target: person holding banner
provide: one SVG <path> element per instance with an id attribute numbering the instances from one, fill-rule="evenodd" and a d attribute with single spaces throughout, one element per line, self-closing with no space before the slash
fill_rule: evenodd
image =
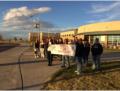
<path id="1" fill-rule="evenodd" d="M 62 63 L 61 67 L 66 67 L 66 65 L 68 69 L 70 67 L 69 56 L 65 55 L 62 55 Z M 64 44 L 68 44 L 68 39 L 65 39 L 64 42 Z"/>
<path id="2" fill-rule="evenodd" d="M 47 49 L 47 56 L 48 62 L 48 66 L 52 66 L 53 55 L 50 53 L 52 52 Z M 53 40 L 51 39 L 49 39 L 48 42 L 48 48 L 52 43 L 53 45 Z"/>
<path id="3" fill-rule="evenodd" d="M 58 44 L 63 44 L 63 39 L 61 38 L 58 39 Z M 62 60 L 62 55 L 59 55 L 60 59 L 61 62 Z"/>
<path id="4" fill-rule="evenodd" d="M 58 44 L 63 44 L 63 39 L 61 38 L 58 39 Z"/>
<path id="5" fill-rule="evenodd" d="M 44 55 L 47 59 L 47 52 L 48 44 L 48 40 L 47 37 L 44 41 Z"/>
<path id="6" fill-rule="evenodd" d="M 40 54 L 41 58 L 44 58 L 45 57 L 44 52 L 44 44 L 43 39 L 40 44 Z"/>
<path id="7" fill-rule="evenodd" d="M 75 59 L 77 67 L 77 70 L 75 72 L 78 74 L 76 75 L 80 75 L 82 71 L 83 67 L 83 61 L 82 63 L 84 49 L 84 46 L 82 42 L 82 39 L 79 39 L 75 44 L 76 46 Z"/>

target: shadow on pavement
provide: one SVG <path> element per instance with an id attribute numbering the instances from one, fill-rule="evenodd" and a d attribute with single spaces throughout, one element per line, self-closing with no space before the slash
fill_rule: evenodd
<path id="1" fill-rule="evenodd" d="M 39 61 L 33 60 L 35 61 L 30 61 L 18 62 L 8 63 L 0 64 L 0 66 L 7 66 L 12 65 L 25 64 L 31 64 L 43 62 L 47 62 L 48 61 L 43 60 L 45 61 L 42 60 L 42 61 L 37 60 Z"/>
<path id="2" fill-rule="evenodd" d="M 13 48 L 19 46 L 17 45 L 10 45 L 8 46 L 0 46 L 0 52 L 2 52 Z"/>
<path id="3" fill-rule="evenodd" d="M 23 90 L 32 88 L 39 87 L 38 91 L 39 90 L 40 90 L 45 83 L 40 83 L 42 84 L 37 84 L 26 86 L 23 87 L 23 89 Z M 21 90 L 22 88 L 21 87 L 17 87 L 19 88 L 7 89 L 10 90 Z"/>

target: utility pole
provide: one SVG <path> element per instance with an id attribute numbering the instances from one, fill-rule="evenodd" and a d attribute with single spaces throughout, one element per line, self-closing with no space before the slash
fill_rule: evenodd
<path id="1" fill-rule="evenodd" d="M 38 29 L 39 29 L 38 35 L 38 39 L 40 42 L 40 22 L 39 22 L 35 24 L 35 28 Z"/>

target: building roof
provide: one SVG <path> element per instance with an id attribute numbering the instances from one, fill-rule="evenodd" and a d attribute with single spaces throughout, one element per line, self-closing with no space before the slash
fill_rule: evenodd
<path id="1" fill-rule="evenodd" d="M 97 33 L 101 34 L 105 33 L 106 34 L 113 34 L 111 33 L 118 34 L 119 33 L 120 35 L 120 21 L 112 21 L 110 22 L 103 22 L 90 24 L 82 26 L 81 25 L 78 29 L 78 34 L 83 34 L 81 33 L 88 34 L 99 34 Z"/>

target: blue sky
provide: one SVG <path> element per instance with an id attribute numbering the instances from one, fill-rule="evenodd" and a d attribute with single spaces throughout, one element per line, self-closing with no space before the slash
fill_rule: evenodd
<path id="1" fill-rule="evenodd" d="M 79 26 L 91 23 L 100 22 L 112 21 L 116 20 L 120 20 L 120 12 L 119 14 L 120 6 L 120 1 L 0 1 L 0 29 L 1 33 L 6 32 L 6 35 L 8 35 L 7 32 L 8 32 L 18 31 L 15 33 L 21 32 L 25 32 L 28 30 L 30 30 L 32 25 L 33 21 L 39 21 L 42 26 L 41 26 L 44 31 L 50 31 L 54 30 L 55 31 L 59 31 L 62 29 L 72 28 L 79 27 Z M 16 34 L 17 36 L 19 35 L 17 34 Z M 49 30 L 44 30 L 47 29 Z M 14 13 L 13 11 L 14 9 Z M 17 19 L 17 23 L 16 21 Z"/>

